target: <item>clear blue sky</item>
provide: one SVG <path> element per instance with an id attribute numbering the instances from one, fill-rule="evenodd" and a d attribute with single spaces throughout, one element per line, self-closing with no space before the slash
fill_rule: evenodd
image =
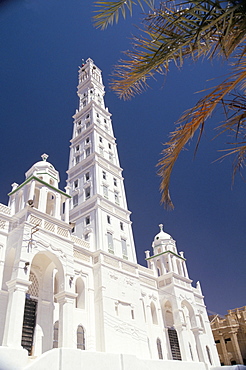
<path id="1" fill-rule="evenodd" d="M 127 102 L 119 100 L 109 89 L 109 79 L 113 66 L 122 55 L 121 51 L 130 48 L 130 36 L 134 31 L 130 18 L 105 31 L 100 31 L 94 28 L 91 21 L 93 9 L 91 0 L 8 0 L 0 4 L 0 49 L 1 53 L 0 64 L 0 126 L 1 134 L 0 157 L 0 202 L 6 204 L 8 200 L 7 194 L 13 182 L 21 183 L 24 179 L 24 173 L 37 161 L 44 152 L 49 154 L 49 161 L 60 171 L 61 189 L 65 186 L 69 149 L 73 121 L 71 117 L 78 105 L 76 93 L 78 67 L 81 63 L 81 59 L 91 57 L 102 71 L 106 92 L 106 104 L 113 115 L 113 123 L 121 164 L 124 170 L 125 184 L 129 208 L 132 212 L 133 228 L 139 263 L 145 264 L 144 251 L 151 248 L 153 237 L 159 231 L 158 224 L 163 222 L 165 231 L 171 234 L 176 241 L 179 252 L 184 250 L 191 279 L 200 281 L 208 310 L 224 315 L 228 309 L 246 305 L 245 292 L 245 261 L 246 257 L 245 238 L 245 182 L 238 176 L 232 191 L 231 180 L 232 158 L 213 163 L 221 154 L 216 150 L 225 148 L 224 143 L 229 141 L 225 136 L 212 141 L 215 134 L 213 123 L 222 118 L 218 115 L 208 122 L 198 153 L 194 159 L 195 139 L 182 154 L 175 167 L 171 183 L 171 193 L 175 206 L 175 211 L 167 211 L 160 205 L 159 182 L 156 166 L 162 147 L 179 116 L 196 102 L 200 95 L 194 93 L 215 84 L 208 79 L 226 74 L 226 66 L 219 61 L 194 63 L 188 60 L 180 71 L 172 66 L 166 79 L 160 76 L 151 83 L 151 89 Z"/>

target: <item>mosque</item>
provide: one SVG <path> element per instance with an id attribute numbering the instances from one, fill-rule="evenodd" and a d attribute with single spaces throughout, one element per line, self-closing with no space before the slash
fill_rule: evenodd
<path id="1" fill-rule="evenodd" d="M 146 251 L 147 268 L 137 263 L 129 211 L 126 200 L 124 185 L 110 113 L 104 102 L 104 87 L 100 69 L 89 58 L 79 69 L 78 95 L 80 104 L 74 116 L 74 124 L 71 142 L 67 184 L 65 191 L 59 189 L 59 173 L 49 161 L 46 154 L 25 173 L 25 182 L 12 184 L 8 206 L 0 203 L 0 369 L 51 369 L 150 370 L 210 370 L 219 368 L 219 361 L 199 282 L 193 287 L 187 268 L 184 253 L 177 250 L 175 240 L 159 226 L 160 230 L 153 239 L 151 251 Z"/>

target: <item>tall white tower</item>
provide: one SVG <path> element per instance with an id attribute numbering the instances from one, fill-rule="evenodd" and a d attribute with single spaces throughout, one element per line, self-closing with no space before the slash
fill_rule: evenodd
<path id="1" fill-rule="evenodd" d="M 104 87 L 100 70 L 89 57 L 79 70 L 79 81 L 77 93 L 79 98 L 79 107 L 74 116 L 74 126 L 70 149 L 70 156 L 67 182 L 72 199 L 70 213 L 70 221 L 75 223 L 74 234 L 90 243 L 91 251 L 102 250 L 136 263 L 136 256 L 129 211 L 127 205 L 121 167 L 120 167 L 117 149 L 111 121 L 111 115 L 105 106 L 104 99 Z"/>

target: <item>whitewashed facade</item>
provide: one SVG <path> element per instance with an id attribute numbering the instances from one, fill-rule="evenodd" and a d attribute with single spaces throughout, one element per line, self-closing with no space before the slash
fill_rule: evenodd
<path id="1" fill-rule="evenodd" d="M 178 252 L 174 241 L 171 236 L 163 231 L 163 225 L 153 241 L 152 252 L 146 251 L 147 268 L 137 264 L 129 211 L 127 205 L 124 186 L 110 114 L 104 103 L 104 89 L 101 72 L 92 60 L 88 59 L 79 70 L 79 82 L 78 87 L 79 107 L 74 116 L 74 128 L 71 142 L 67 186 L 65 192 L 59 189 L 59 174 L 47 160 L 46 154 L 26 172 L 26 180 L 20 185 L 13 183 L 9 198 L 9 206 L 0 205 L 0 368 L 7 369 L 97 369 L 126 369 L 208 370 L 220 365 L 199 283 L 193 288 L 189 277 L 183 252 Z"/>

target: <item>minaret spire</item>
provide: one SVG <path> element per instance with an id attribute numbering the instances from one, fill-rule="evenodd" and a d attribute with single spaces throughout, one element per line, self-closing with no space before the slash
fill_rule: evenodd
<path id="1" fill-rule="evenodd" d="M 101 71 L 89 57 L 79 69 L 79 83 L 77 89 L 79 100 L 79 106 L 74 116 L 74 126 L 71 144 L 68 174 L 68 185 L 71 189 L 72 202 L 70 212 L 70 220 L 75 223 L 75 234 L 89 242 L 91 250 L 101 250 L 136 263 L 136 256 L 131 226 L 130 215 L 127 205 L 123 180 L 111 120 L 111 115 L 105 105 L 104 99 L 105 89 L 103 84 Z"/>

